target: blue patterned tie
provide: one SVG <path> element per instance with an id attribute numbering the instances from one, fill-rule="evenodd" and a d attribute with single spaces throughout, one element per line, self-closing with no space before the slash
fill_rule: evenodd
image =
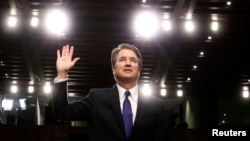
<path id="1" fill-rule="evenodd" d="M 127 138 L 130 136 L 131 130 L 133 125 L 132 116 L 132 110 L 130 102 L 128 98 L 128 97 L 130 94 L 129 90 L 128 92 L 127 90 L 125 93 L 125 99 L 123 105 L 123 118 L 125 130 Z"/>

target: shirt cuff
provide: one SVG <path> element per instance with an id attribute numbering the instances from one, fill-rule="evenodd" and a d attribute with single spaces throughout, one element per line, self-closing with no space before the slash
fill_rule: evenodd
<path id="1" fill-rule="evenodd" d="M 54 80 L 54 83 L 58 83 L 63 82 L 68 80 L 68 78 L 60 79 L 58 79 L 57 76 Z"/>

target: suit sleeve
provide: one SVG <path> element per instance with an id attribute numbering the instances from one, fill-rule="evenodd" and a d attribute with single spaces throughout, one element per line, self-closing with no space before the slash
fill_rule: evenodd
<path id="1" fill-rule="evenodd" d="M 67 120 L 88 120 L 91 114 L 91 110 L 93 99 L 92 101 L 92 96 L 90 93 L 84 98 L 78 101 L 72 103 L 68 103 L 67 90 L 67 82 L 65 81 L 66 82 L 55 83 L 53 88 L 52 95 L 52 103 L 54 115 L 58 118 L 59 118 Z"/>

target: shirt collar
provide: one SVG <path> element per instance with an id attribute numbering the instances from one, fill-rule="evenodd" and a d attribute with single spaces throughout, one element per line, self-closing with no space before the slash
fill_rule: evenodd
<path id="1" fill-rule="evenodd" d="M 131 96 L 132 99 L 136 97 L 138 97 L 138 85 L 137 85 L 132 88 L 127 91 L 131 91 L 130 92 Z M 118 91 L 119 93 L 119 97 L 120 99 L 125 97 L 124 92 L 125 94 L 125 90 L 126 92 L 127 90 L 122 87 L 121 86 L 117 84 Z"/>

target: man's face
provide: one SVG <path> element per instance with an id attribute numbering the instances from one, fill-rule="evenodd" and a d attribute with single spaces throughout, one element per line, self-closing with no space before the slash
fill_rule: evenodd
<path id="1" fill-rule="evenodd" d="M 136 82 L 140 74 L 139 65 L 139 61 L 136 55 L 132 50 L 128 49 L 123 49 L 118 53 L 117 58 L 117 60 L 113 69 L 113 73 L 116 79 L 116 81 L 127 82 Z"/>

